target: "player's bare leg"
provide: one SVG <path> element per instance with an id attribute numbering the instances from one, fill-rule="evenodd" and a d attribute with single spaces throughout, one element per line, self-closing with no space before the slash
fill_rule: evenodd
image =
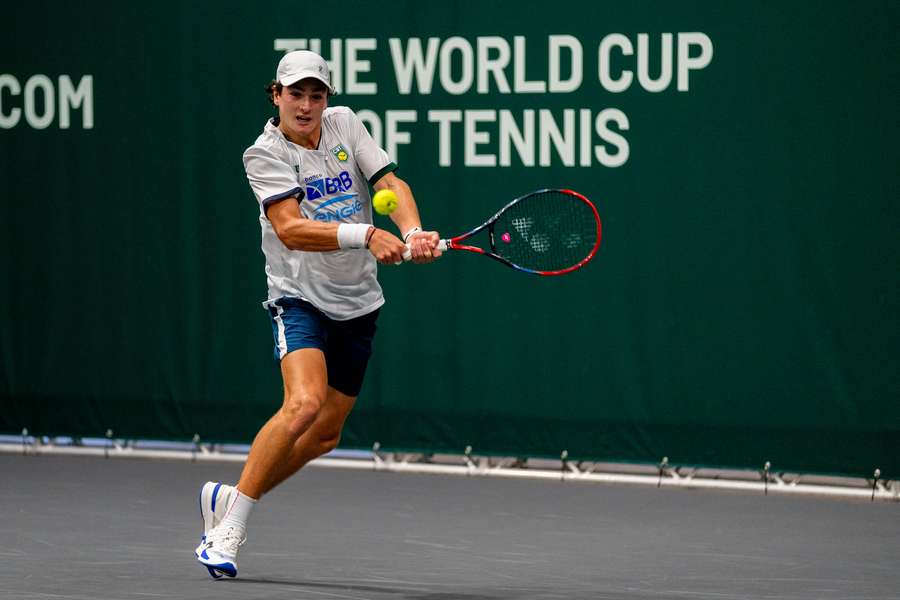
<path id="1" fill-rule="evenodd" d="M 282 407 L 260 430 L 254 440 L 237 486 L 240 492 L 254 499 L 258 499 L 271 487 L 270 482 L 283 470 L 283 466 L 290 458 L 298 441 L 314 423 L 326 401 L 328 389 L 326 364 L 322 351 L 314 348 L 304 348 L 287 354 L 280 362 L 284 383 L 284 402 Z"/>
<path id="2" fill-rule="evenodd" d="M 328 395 L 327 372 L 323 353 L 320 349 L 304 348 L 289 353 L 280 361 L 285 390 L 283 406 L 261 429 L 254 440 L 237 488 L 226 487 L 227 505 L 219 523 L 215 524 L 215 499 L 222 488 L 209 481 L 201 495 L 201 513 L 204 517 L 205 532 L 200 545 L 195 552 L 199 561 L 206 566 L 211 576 L 217 578 L 225 575 L 233 577 L 237 574 L 237 550 L 246 538 L 246 524 L 253 506 L 263 493 L 272 487 L 270 482 L 282 476 L 285 463 L 290 463 L 296 444 L 315 422 Z M 209 506 L 204 510 L 204 496 L 207 487 L 211 487 Z M 308 451 L 322 447 L 320 443 L 310 443 Z M 207 531 L 208 519 L 215 525 Z M 318 434 L 307 438 L 318 440 Z M 331 430 L 327 426 L 322 432 Z M 303 449 L 299 455 L 305 456 Z"/>
<path id="3" fill-rule="evenodd" d="M 342 393 L 329 386 L 326 398 L 315 421 L 295 443 L 287 460 L 280 464 L 272 476 L 262 493 L 266 493 L 298 471 L 310 461 L 336 448 L 340 439 L 340 435 L 347 417 L 353 408 L 356 398 Z"/>

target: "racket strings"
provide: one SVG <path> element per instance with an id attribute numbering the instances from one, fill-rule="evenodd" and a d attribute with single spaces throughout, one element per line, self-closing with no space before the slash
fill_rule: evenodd
<path id="1" fill-rule="evenodd" d="M 592 206 L 577 196 L 558 191 L 546 191 L 528 196 L 508 208 L 494 223 L 494 250 L 496 254 L 523 268 L 539 271 L 558 271 L 573 266 L 589 256 L 595 246 L 598 234 L 596 217 Z"/>

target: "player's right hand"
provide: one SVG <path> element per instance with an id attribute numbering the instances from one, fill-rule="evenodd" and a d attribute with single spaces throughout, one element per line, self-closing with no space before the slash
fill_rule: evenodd
<path id="1" fill-rule="evenodd" d="M 368 248 L 379 263 L 386 264 L 397 264 L 403 262 L 403 254 L 407 247 L 398 237 L 385 230 L 376 228 L 369 242 Z"/>

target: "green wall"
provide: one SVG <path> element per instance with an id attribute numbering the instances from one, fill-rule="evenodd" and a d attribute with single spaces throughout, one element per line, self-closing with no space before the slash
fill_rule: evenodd
<path id="1" fill-rule="evenodd" d="M 360 111 L 393 152 L 429 226 L 452 235 L 479 223 L 501 203 L 539 187 L 570 187 L 595 200 L 604 222 L 604 242 L 594 262 L 571 276 L 541 279 L 518 274 L 472 255 L 452 255 L 432 266 L 381 267 L 387 298 L 366 386 L 345 432 L 343 445 L 460 452 L 467 444 L 482 453 L 558 456 L 563 448 L 576 458 L 710 465 L 756 467 L 770 459 L 774 469 L 900 476 L 900 208 L 898 3 L 741 2 L 423 3 L 346 2 L 318 10 L 285 1 L 268 3 L 92 3 L 82 10 L 62 1 L 7 6 L 0 32 L 0 431 L 63 434 L 189 439 L 248 441 L 281 402 L 280 380 L 271 349 L 256 204 L 243 174 L 241 156 L 271 113 L 262 92 L 287 41 L 317 39 L 340 73 L 336 102 Z M 429 88 L 396 66 L 391 44 L 404 55 L 416 38 L 427 58 L 428 38 L 435 38 L 435 76 Z M 649 80 L 660 78 L 664 40 L 671 49 L 671 81 L 654 92 L 638 78 L 639 55 L 647 57 Z M 560 51 L 558 72 L 550 60 L 551 39 L 582 48 L 580 69 L 569 49 Z M 535 141 L 522 152 L 508 137 L 531 119 Z M 497 67 L 479 76 L 479 47 Z M 635 53 L 599 48 L 624 38 Z M 617 92 L 625 71 L 633 73 L 632 85 Z M 601 56 L 608 56 L 608 81 L 600 76 Z M 442 133 L 441 114 L 459 118 Z"/>

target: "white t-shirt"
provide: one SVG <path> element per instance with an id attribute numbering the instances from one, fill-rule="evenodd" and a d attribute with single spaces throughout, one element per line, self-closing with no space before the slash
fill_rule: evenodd
<path id="1" fill-rule="evenodd" d="M 308 301 L 332 319 L 345 320 L 368 314 L 384 304 L 382 290 L 376 278 L 377 262 L 367 249 L 351 249 L 328 252 L 291 251 L 279 239 L 265 213 L 267 206 L 291 196 L 299 198 L 301 214 L 308 219 L 338 223 L 373 223 L 369 185 L 397 167 L 374 141 L 353 111 L 345 107 L 332 107 L 323 111 L 321 136 L 317 150 L 309 150 L 287 140 L 272 118 L 254 144 L 244 152 L 243 159 L 247 178 L 260 206 L 259 220 L 262 231 L 262 249 L 266 259 L 268 299 L 264 306 L 281 297 L 297 297 Z"/>

